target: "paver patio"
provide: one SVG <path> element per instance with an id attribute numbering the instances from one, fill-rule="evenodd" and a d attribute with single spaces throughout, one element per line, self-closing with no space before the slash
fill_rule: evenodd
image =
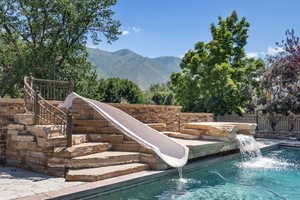
<path id="1" fill-rule="evenodd" d="M 64 178 L 53 177 L 38 173 L 18 168 L 12 167 L 0 167 L 0 200 L 5 200 L 14 199 L 31 195 L 53 191 L 67 187 L 82 184 L 82 182 L 65 182 Z"/>

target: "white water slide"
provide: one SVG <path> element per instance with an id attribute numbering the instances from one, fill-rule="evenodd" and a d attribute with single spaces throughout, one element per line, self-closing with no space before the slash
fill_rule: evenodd
<path id="1" fill-rule="evenodd" d="M 149 148 L 155 152 L 162 160 L 172 167 L 182 167 L 187 163 L 189 150 L 187 147 L 176 142 L 167 136 L 155 130 L 143 123 L 132 117 L 128 114 L 116 108 L 105 103 L 101 103 L 101 102 L 83 97 L 75 93 L 71 93 L 59 107 L 63 107 L 70 108 L 72 105 L 74 99 L 79 98 L 84 101 L 97 112 L 111 123 L 124 134 L 139 143 Z"/>

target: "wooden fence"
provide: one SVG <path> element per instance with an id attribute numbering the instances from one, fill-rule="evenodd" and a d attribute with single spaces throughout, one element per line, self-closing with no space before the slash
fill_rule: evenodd
<path id="1" fill-rule="evenodd" d="M 234 115 L 215 116 L 215 121 L 220 122 L 229 122 L 252 123 L 257 123 L 256 135 L 259 137 L 278 138 L 286 138 L 295 137 L 300 138 L 300 115 L 292 116 L 288 116 L 278 115 L 271 117 L 267 115 L 246 114 L 242 116 Z"/>

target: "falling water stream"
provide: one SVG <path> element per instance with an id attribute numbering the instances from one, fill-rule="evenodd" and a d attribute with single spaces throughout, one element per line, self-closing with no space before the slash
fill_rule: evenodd
<path id="1" fill-rule="evenodd" d="M 246 161 L 257 158 L 261 158 L 262 156 L 262 154 L 258 144 L 254 138 L 255 137 L 251 136 L 239 134 L 239 135 L 236 136 L 237 142 L 238 140 L 241 156 L 243 161 Z"/>
<path id="2" fill-rule="evenodd" d="M 180 168 L 177 168 L 179 176 L 180 181 L 183 177 L 182 172 L 182 167 L 178 167 Z"/>
<path id="3" fill-rule="evenodd" d="M 239 134 L 236 138 L 239 144 L 240 151 L 242 160 L 243 161 L 239 163 L 239 167 L 247 168 L 266 169 L 283 169 L 291 166 L 291 163 L 289 163 L 283 160 L 281 160 L 275 157 L 264 157 L 261 152 L 259 145 L 253 136 L 243 135 Z"/>

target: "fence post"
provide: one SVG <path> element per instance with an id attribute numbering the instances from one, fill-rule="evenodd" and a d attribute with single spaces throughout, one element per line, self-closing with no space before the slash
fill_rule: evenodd
<path id="1" fill-rule="evenodd" d="M 33 105 L 34 103 L 33 107 L 34 115 L 34 124 L 36 125 L 38 124 L 39 108 L 38 102 L 39 100 L 38 95 L 38 91 L 35 91 L 34 94 L 34 100 Z"/>
<path id="2" fill-rule="evenodd" d="M 67 143 L 67 147 L 71 147 L 72 145 L 72 125 L 73 127 L 72 122 L 72 116 L 70 112 L 68 112 L 67 115 L 67 122 L 66 131 Z"/>
<path id="3" fill-rule="evenodd" d="M 256 111 L 256 131 L 255 129 L 256 133 L 259 131 L 258 123 L 259 123 L 258 119 L 259 121 L 258 116 L 259 118 L 258 113 L 258 111 Z"/>

